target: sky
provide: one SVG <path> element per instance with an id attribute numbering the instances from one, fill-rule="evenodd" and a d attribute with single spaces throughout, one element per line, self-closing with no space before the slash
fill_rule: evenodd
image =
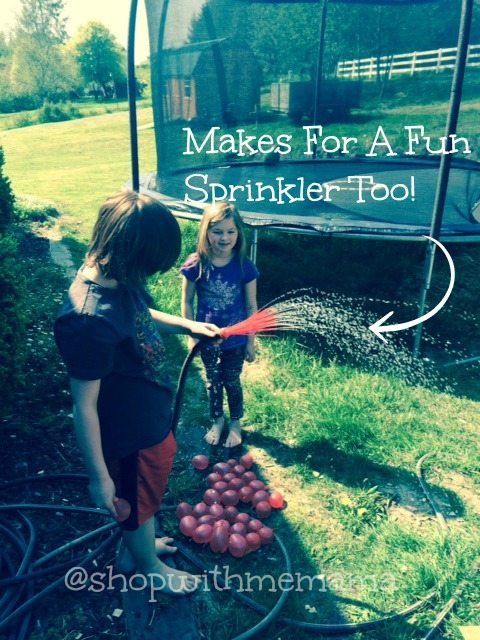
<path id="1" fill-rule="evenodd" d="M 64 0 L 65 9 L 64 14 L 68 19 L 67 28 L 69 35 L 74 35 L 81 25 L 91 20 L 99 21 L 105 24 L 123 46 L 127 47 L 128 24 L 131 0 Z M 144 3 L 140 0 L 138 4 L 137 24 L 135 40 L 136 44 L 135 58 L 137 63 L 146 60 L 149 54 L 148 35 L 144 7 Z M 19 13 L 21 5 L 20 0 L 0 0 L 1 5 L 0 20 L 0 31 L 9 32 L 15 25 L 15 16 Z"/>

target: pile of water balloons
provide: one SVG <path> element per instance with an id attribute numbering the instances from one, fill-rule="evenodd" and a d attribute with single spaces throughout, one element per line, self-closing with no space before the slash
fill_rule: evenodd
<path id="1" fill-rule="evenodd" d="M 246 554 L 257 550 L 263 545 L 270 543 L 273 538 L 273 529 L 265 525 L 262 521 L 269 517 L 273 509 L 280 509 L 284 507 L 284 499 L 280 492 L 270 490 L 256 475 L 252 468 L 254 461 L 252 456 L 247 453 L 238 460 L 232 458 L 225 462 L 219 462 L 214 465 L 212 471 L 206 478 L 207 488 L 204 492 L 202 501 L 193 506 L 186 502 L 180 502 L 176 509 L 180 530 L 183 534 L 199 544 L 209 544 L 211 550 L 216 553 L 224 553 L 228 550 L 235 558 L 241 558 Z M 191 461 L 194 468 L 200 471 L 206 470 L 210 464 L 208 457 L 204 455 L 195 455 Z M 241 505 L 250 505 L 254 515 L 240 510 Z"/>

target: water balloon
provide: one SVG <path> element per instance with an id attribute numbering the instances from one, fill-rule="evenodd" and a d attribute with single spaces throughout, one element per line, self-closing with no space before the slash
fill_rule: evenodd
<path id="1" fill-rule="evenodd" d="M 193 507 L 188 503 L 186 502 L 182 502 L 178 504 L 178 505 L 175 512 L 178 519 L 181 519 L 183 516 L 187 515 L 191 515 L 193 511 Z"/>
<path id="2" fill-rule="evenodd" d="M 231 526 L 230 531 L 233 535 L 233 533 L 239 534 L 243 536 L 245 536 L 247 532 L 247 528 L 245 524 L 241 522 L 234 522 Z"/>
<path id="3" fill-rule="evenodd" d="M 224 516 L 227 521 L 231 523 L 232 523 L 236 520 L 235 519 L 238 514 L 238 509 L 234 506 L 226 506 L 224 510 Z"/>
<path id="4" fill-rule="evenodd" d="M 209 513 L 209 507 L 204 501 L 197 503 L 193 508 L 192 515 L 193 515 L 197 518 L 207 514 Z"/>
<path id="5" fill-rule="evenodd" d="M 256 507 L 256 506 L 259 502 L 266 501 L 268 502 L 270 497 L 268 493 L 264 490 L 259 490 L 254 493 L 254 494 L 251 501 L 253 506 Z"/>
<path id="6" fill-rule="evenodd" d="M 255 551 L 260 547 L 262 543 L 262 539 L 258 533 L 254 532 L 249 532 L 245 536 L 249 552 L 254 551 Z"/>
<path id="7" fill-rule="evenodd" d="M 238 477 L 242 476 L 245 472 L 246 470 L 244 466 L 240 464 L 238 464 L 234 466 L 232 470 L 234 474 Z"/>
<path id="8" fill-rule="evenodd" d="M 210 540 L 210 546 L 211 550 L 215 553 L 223 553 L 227 550 L 229 542 L 229 535 L 228 530 L 224 527 L 218 526 L 214 526 L 212 534 Z"/>
<path id="9" fill-rule="evenodd" d="M 237 477 L 234 477 L 228 484 L 228 488 L 237 491 L 244 486 L 244 484 L 241 478 Z"/>
<path id="10" fill-rule="evenodd" d="M 273 491 L 270 496 L 268 500 L 270 504 L 273 508 L 280 509 L 284 507 L 284 499 L 282 494 L 278 491 Z"/>
<path id="11" fill-rule="evenodd" d="M 247 527 L 248 531 L 253 532 L 257 532 L 262 528 L 264 528 L 264 524 L 258 519 L 253 518 L 248 522 Z"/>
<path id="12" fill-rule="evenodd" d="M 129 518 L 131 513 L 131 507 L 128 501 L 124 499 L 116 496 L 113 500 L 113 504 L 116 512 L 116 518 L 118 522 L 123 522 Z"/>
<path id="13" fill-rule="evenodd" d="M 217 482 L 222 480 L 222 476 L 221 474 L 217 472 L 213 472 L 208 475 L 206 479 L 207 484 L 209 487 L 213 487 L 213 485 Z"/>
<path id="14" fill-rule="evenodd" d="M 221 497 L 219 492 L 212 488 L 206 490 L 203 495 L 203 500 L 206 504 L 210 506 L 216 503 L 220 502 L 220 497 Z"/>
<path id="15" fill-rule="evenodd" d="M 192 458 L 191 462 L 195 469 L 200 470 L 205 470 L 209 465 L 209 459 L 207 456 L 203 455 L 197 455 Z"/>
<path id="16" fill-rule="evenodd" d="M 221 501 L 224 505 L 228 506 L 232 506 L 236 505 L 239 501 L 239 499 L 238 492 L 230 489 L 229 489 L 222 494 L 221 495 Z"/>
<path id="17" fill-rule="evenodd" d="M 224 509 L 221 504 L 217 503 L 215 503 L 210 506 L 209 513 L 217 519 L 218 519 L 222 518 L 224 514 Z"/>
<path id="18" fill-rule="evenodd" d="M 192 537 L 194 541 L 200 544 L 204 544 L 209 542 L 212 536 L 213 532 L 213 527 L 208 524 L 200 524 L 193 532 Z"/>
<path id="19" fill-rule="evenodd" d="M 191 537 L 194 531 L 197 527 L 197 521 L 195 517 L 191 515 L 183 516 L 179 523 L 180 530 L 186 537 Z"/>
<path id="20" fill-rule="evenodd" d="M 229 484 L 226 482 L 221 480 L 217 482 L 216 481 L 212 488 L 216 490 L 217 492 L 221 494 L 229 488 Z"/>
<path id="21" fill-rule="evenodd" d="M 272 528 L 263 526 L 258 532 L 259 535 L 262 541 L 262 544 L 267 544 L 273 541 L 273 530 Z"/>
<path id="22" fill-rule="evenodd" d="M 239 534 L 234 533 L 230 535 L 228 543 L 228 548 L 230 552 L 234 557 L 239 558 L 243 557 L 247 550 L 247 543 L 245 537 Z"/>
<path id="23" fill-rule="evenodd" d="M 235 518 L 235 522 L 240 522 L 246 524 L 251 520 L 249 519 L 251 519 L 249 514 L 244 512 L 239 512 Z"/>
<path id="24" fill-rule="evenodd" d="M 254 490 L 249 486 L 243 486 L 245 487 L 241 487 L 238 491 L 239 497 L 242 502 L 245 503 L 251 502 L 252 498 L 254 494 Z"/>
<path id="25" fill-rule="evenodd" d="M 253 466 L 254 460 L 251 454 L 248 453 L 241 456 L 240 460 L 240 464 L 244 466 L 246 469 L 250 469 Z"/>
<path id="26" fill-rule="evenodd" d="M 261 481 L 257 479 L 256 479 L 249 482 L 249 486 L 256 491 L 265 489 L 265 484 Z"/>
<path id="27" fill-rule="evenodd" d="M 265 500 L 260 502 L 256 505 L 255 510 L 259 518 L 264 519 L 270 516 L 272 508 L 271 507 L 268 501 Z"/>

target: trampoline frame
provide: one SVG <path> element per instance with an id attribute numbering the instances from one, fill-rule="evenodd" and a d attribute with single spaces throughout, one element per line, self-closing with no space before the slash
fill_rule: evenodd
<path id="1" fill-rule="evenodd" d="M 445 134 L 450 142 L 457 128 L 466 64 L 473 9 L 473 0 L 462 0 L 461 12 L 458 35 L 457 51 L 451 87 L 449 108 L 447 117 Z M 136 84 L 134 55 L 136 18 L 139 0 L 131 0 L 128 34 L 127 56 L 128 66 L 127 73 L 128 85 L 132 186 L 136 192 L 140 189 L 136 103 Z M 452 158 L 448 153 L 441 156 L 434 204 L 429 235 L 434 239 L 443 240 L 440 234 Z M 436 246 L 434 242 L 428 242 L 425 257 L 423 282 L 420 294 L 418 310 L 419 318 L 424 313 L 427 294 L 430 287 L 434 264 Z M 416 358 L 419 354 L 423 326 L 420 322 L 415 335 L 413 353 Z M 347 0 L 322 0 L 322 18 L 319 30 L 324 31 L 324 23 L 328 2 L 343 2 Z M 389 0 L 352 0 L 360 4 L 397 4 L 401 3 Z M 348 236 L 364 239 L 386 239 L 382 234 L 365 234 L 359 233 Z M 387 236 L 388 239 L 416 240 L 426 242 L 423 237 L 414 238 L 414 236 L 398 238 Z M 410 4 L 425 4 L 439 0 L 412 0 Z M 271 225 L 270 229 L 286 230 L 284 225 Z M 256 256 L 257 229 L 254 229 L 254 253 Z M 271 0 L 249 0 L 255 2 L 271 2 Z M 313 229 L 304 233 L 320 233 Z M 165 202 L 175 200 L 166 196 Z M 346 236 L 341 233 L 332 233 L 331 235 Z M 322 70 L 317 69 L 317 80 Z M 472 237 L 471 242 L 479 241 Z M 305 0 L 310 3 L 317 0 Z M 464 237 L 458 242 L 465 242 Z"/>

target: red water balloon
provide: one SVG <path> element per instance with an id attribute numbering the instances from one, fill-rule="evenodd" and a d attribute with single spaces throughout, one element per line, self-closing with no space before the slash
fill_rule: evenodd
<path id="1" fill-rule="evenodd" d="M 273 491 L 270 496 L 268 500 L 270 504 L 273 508 L 280 509 L 284 508 L 284 499 L 282 494 L 278 491 Z"/>
<path id="2" fill-rule="evenodd" d="M 123 522 L 129 518 L 131 513 L 131 507 L 128 501 L 124 499 L 116 496 L 113 500 L 113 504 L 116 512 L 116 520 L 119 522 Z"/>
<path id="3" fill-rule="evenodd" d="M 191 537 L 194 531 L 197 527 L 197 519 L 192 515 L 188 515 L 183 517 L 180 521 L 180 530 L 186 537 Z"/>
<path id="4" fill-rule="evenodd" d="M 232 506 L 236 505 L 239 501 L 239 499 L 238 492 L 230 489 L 221 494 L 221 501 L 224 505 L 228 506 Z"/>
<path id="5" fill-rule="evenodd" d="M 238 464 L 234 466 L 232 470 L 235 475 L 239 477 L 243 475 L 244 474 L 246 470 L 244 466 L 240 464 Z"/>
<path id="6" fill-rule="evenodd" d="M 251 518 L 249 514 L 244 512 L 239 512 L 235 518 L 235 522 L 240 522 L 246 524 L 250 521 Z"/>
<path id="7" fill-rule="evenodd" d="M 258 532 L 258 533 L 262 540 L 262 544 L 267 544 L 273 541 L 273 531 L 274 530 L 269 527 L 262 527 Z"/>
<path id="8" fill-rule="evenodd" d="M 252 498 L 254 494 L 254 490 L 249 486 L 242 486 L 238 491 L 239 497 L 242 502 L 245 503 L 251 502 Z"/>
<path id="9" fill-rule="evenodd" d="M 245 524 L 241 522 L 234 522 L 231 526 L 230 531 L 233 535 L 233 533 L 239 534 L 243 536 L 245 536 L 247 532 L 247 528 Z"/>
<path id="10" fill-rule="evenodd" d="M 227 462 L 232 468 L 238 464 L 238 460 L 234 458 L 232 458 L 227 461 Z"/>
<path id="11" fill-rule="evenodd" d="M 229 481 L 228 486 L 228 488 L 237 491 L 242 488 L 244 484 L 242 479 L 238 477 L 234 477 L 233 479 Z"/>
<path id="12" fill-rule="evenodd" d="M 209 542 L 212 536 L 213 532 L 213 527 L 208 524 L 200 524 L 193 532 L 192 537 L 194 541 L 200 544 L 204 544 Z"/>
<path id="13" fill-rule="evenodd" d="M 214 526 L 210 541 L 210 547 L 213 552 L 218 553 L 223 553 L 227 550 L 229 542 L 229 535 L 228 531 L 225 527 L 219 526 Z"/>
<path id="14" fill-rule="evenodd" d="M 192 458 L 191 462 L 195 469 L 200 470 L 205 470 L 209 465 L 209 459 L 207 456 L 203 455 L 197 455 Z"/>
<path id="15" fill-rule="evenodd" d="M 234 557 L 239 558 L 243 557 L 247 550 L 247 543 L 245 537 L 239 534 L 234 533 L 229 536 L 228 548 L 230 552 Z"/>
<path id="16" fill-rule="evenodd" d="M 246 469 L 250 469 L 253 466 L 254 460 L 251 454 L 248 453 L 241 456 L 240 460 L 240 464 L 244 466 Z"/>
<path id="17" fill-rule="evenodd" d="M 253 506 L 255 507 L 259 502 L 266 501 L 268 502 L 270 497 L 268 493 L 264 490 L 259 490 L 254 493 L 254 494 L 251 501 Z"/>
<path id="18" fill-rule="evenodd" d="M 203 495 L 203 500 L 206 504 L 210 506 L 214 504 L 215 503 L 219 503 L 220 501 L 220 497 L 221 497 L 219 492 L 212 488 L 206 490 Z"/>
<path id="19" fill-rule="evenodd" d="M 253 532 L 257 532 L 262 528 L 264 528 L 264 525 L 259 519 L 251 518 L 247 524 L 247 527 L 248 531 Z"/>
<path id="20" fill-rule="evenodd" d="M 232 523 L 236 520 L 235 519 L 238 514 L 238 509 L 234 506 L 226 506 L 224 510 L 224 516 L 227 521 L 231 523 Z"/>
<path id="21" fill-rule="evenodd" d="M 219 519 L 223 517 L 224 513 L 224 509 L 222 505 L 218 503 L 215 503 L 210 506 L 209 513 L 217 519 Z"/>
<path id="22" fill-rule="evenodd" d="M 222 480 L 222 476 L 219 472 L 214 472 L 209 474 L 206 478 L 207 485 L 210 487 L 213 487 L 215 483 Z"/>
<path id="23" fill-rule="evenodd" d="M 178 504 L 178 505 L 175 512 L 178 519 L 181 519 L 183 516 L 187 515 L 191 515 L 193 511 L 193 507 L 188 503 L 186 502 L 182 502 Z"/>
<path id="24" fill-rule="evenodd" d="M 192 515 L 193 515 L 197 518 L 203 515 L 205 515 L 209 514 L 209 507 L 204 501 L 197 503 L 193 508 Z"/>
<path id="25" fill-rule="evenodd" d="M 221 494 L 229 488 L 229 484 L 226 482 L 221 480 L 219 481 L 214 483 L 213 487 L 211 487 Z"/>
<path id="26" fill-rule="evenodd" d="M 219 519 L 213 524 L 214 528 L 222 527 L 226 529 L 228 532 L 230 529 L 230 523 L 225 519 Z"/>
<path id="27" fill-rule="evenodd" d="M 243 474 L 242 478 L 244 481 L 249 483 L 250 482 L 257 479 L 255 472 L 251 471 L 247 471 Z"/>
<path id="28" fill-rule="evenodd" d="M 223 480 L 228 483 L 229 482 L 233 479 L 237 477 L 235 475 L 233 472 L 229 472 L 225 474 L 224 473 Z"/>
<path id="29" fill-rule="evenodd" d="M 260 480 L 256 479 L 249 482 L 249 486 L 255 491 L 264 490 L 265 488 L 265 484 Z"/>
<path id="30" fill-rule="evenodd" d="M 204 524 L 208 524 L 212 526 L 213 526 L 216 521 L 216 519 L 213 515 L 209 514 L 208 514 L 198 518 L 198 521 L 197 521 L 199 525 Z"/>
<path id="31" fill-rule="evenodd" d="M 255 551 L 261 546 L 262 542 L 262 540 L 259 534 L 255 532 L 250 532 L 245 535 L 248 548 L 248 551 Z"/>
<path id="32" fill-rule="evenodd" d="M 229 463 L 222 462 L 218 462 L 220 463 L 216 463 L 213 467 L 213 471 L 216 472 L 220 473 L 222 475 L 229 472 L 230 470 L 230 465 L 227 464 Z"/>
<path id="33" fill-rule="evenodd" d="M 271 507 L 268 501 L 265 500 L 260 502 L 256 505 L 255 510 L 259 518 L 264 519 L 270 516 L 272 508 Z"/>

